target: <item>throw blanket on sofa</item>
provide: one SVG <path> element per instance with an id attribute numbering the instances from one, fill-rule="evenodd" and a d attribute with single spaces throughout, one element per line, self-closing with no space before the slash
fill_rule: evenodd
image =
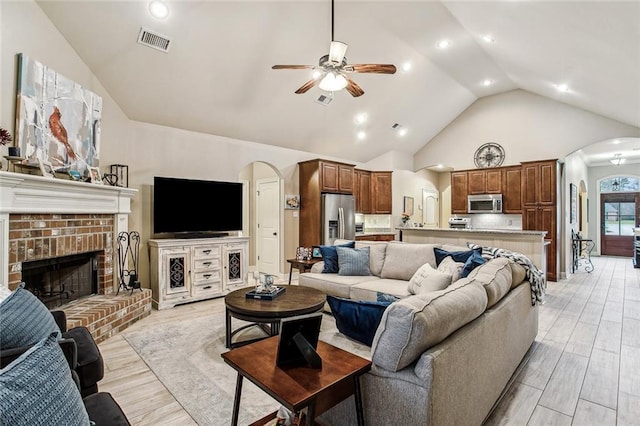
<path id="1" fill-rule="evenodd" d="M 485 259 L 489 259 L 499 257 L 505 257 L 524 267 L 526 274 L 526 279 L 530 282 L 531 288 L 532 305 L 545 303 L 544 302 L 546 291 L 546 278 L 542 271 L 535 265 L 531 261 L 528 257 L 520 253 L 498 248 L 489 247 L 467 242 L 467 246 L 471 249 L 481 248 L 482 252 L 481 254 Z"/>

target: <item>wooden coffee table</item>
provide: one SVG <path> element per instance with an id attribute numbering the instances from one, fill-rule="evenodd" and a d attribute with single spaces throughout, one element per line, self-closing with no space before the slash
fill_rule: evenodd
<path id="1" fill-rule="evenodd" d="M 322 369 L 316 369 L 306 366 L 279 367 L 275 365 L 279 338 L 273 337 L 221 354 L 223 360 L 237 371 L 236 389 L 231 424 L 233 426 L 237 425 L 242 390 L 243 378 L 247 378 L 266 393 L 292 412 L 307 408 L 307 425 L 313 425 L 316 417 L 351 395 L 355 396 L 355 404 L 358 426 L 364 425 L 364 417 L 359 378 L 371 368 L 371 361 L 333 346 L 322 341 L 318 342 L 317 351 L 323 360 Z M 276 413 L 271 413 L 251 425 L 263 424 L 274 418 Z"/>
<path id="2" fill-rule="evenodd" d="M 225 296 L 226 316 L 226 347 L 230 348 L 245 345 L 249 343 L 279 334 L 280 320 L 289 317 L 317 312 L 322 310 L 327 296 L 320 291 L 312 288 L 294 285 L 282 285 L 286 288 L 285 292 L 273 300 L 246 299 L 245 294 L 255 287 L 249 287 L 233 291 Z M 232 343 L 232 338 L 237 332 L 252 326 L 258 326 L 266 333 L 265 337 Z M 251 323 L 232 331 L 232 318 L 243 320 Z"/>

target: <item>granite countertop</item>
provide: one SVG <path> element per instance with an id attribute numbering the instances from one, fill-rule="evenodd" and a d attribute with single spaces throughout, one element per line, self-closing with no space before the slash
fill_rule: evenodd
<path id="1" fill-rule="evenodd" d="M 397 230 L 402 231 L 421 231 L 425 232 L 430 231 L 447 231 L 461 233 L 481 233 L 504 234 L 534 235 L 547 235 L 546 231 L 523 230 L 513 229 L 465 229 L 443 228 L 419 228 L 421 227 L 413 228 L 406 228 L 398 227 Z"/>

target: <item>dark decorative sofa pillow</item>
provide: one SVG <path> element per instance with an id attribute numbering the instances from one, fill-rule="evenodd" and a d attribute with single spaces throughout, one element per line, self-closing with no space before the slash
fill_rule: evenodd
<path id="1" fill-rule="evenodd" d="M 468 276 L 472 270 L 481 265 L 487 262 L 486 261 L 478 251 L 473 251 L 473 254 L 468 258 L 463 267 L 460 273 L 460 277 L 463 278 Z"/>
<path id="2" fill-rule="evenodd" d="M 355 240 L 350 242 L 336 246 L 326 245 L 320 245 L 319 247 L 324 263 L 324 268 L 322 273 L 338 273 L 339 269 L 337 247 L 355 248 Z"/>
<path id="3" fill-rule="evenodd" d="M 470 256 L 475 252 L 479 254 L 481 253 L 481 249 L 476 249 L 464 251 L 447 251 L 437 247 L 434 247 L 434 252 L 436 260 L 436 267 L 440 265 L 440 264 L 447 256 L 451 256 L 455 262 L 460 262 L 465 263 Z"/>
<path id="4" fill-rule="evenodd" d="M 391 302 L 358 301 L 328 295 L 327 300 L 336 322 L 337 329 L 342 333 L 351 338 L 370 347 L 384 312 Z"/>
<path id="5" fill-rule="evenodd" d="M 24 288 L 24 282 L 5 299 L 0 304 L 0 347 L 7 349 L 34 345 L 50 335 L 51 333 L 56 332 L 61 336 L 60 330 L 55 321 L 53 316 L 47 307 L 34 295 L 29 291 Z"/>

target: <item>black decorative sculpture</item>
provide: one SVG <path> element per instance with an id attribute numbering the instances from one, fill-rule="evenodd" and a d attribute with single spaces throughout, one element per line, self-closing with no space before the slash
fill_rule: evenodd
<path id="1" fill-rule="evenodd" d="M 117 295 L 121 289 L 130 290 L 132 294 L 135 289 L 139 289 L 142 291 L 139 280 L 138 272 L 139 262 L 139 255 L 140 235 L 137 231 L 120 232 L 117 239 L 117 243 L 119 276 L 119 286 Z"/>

